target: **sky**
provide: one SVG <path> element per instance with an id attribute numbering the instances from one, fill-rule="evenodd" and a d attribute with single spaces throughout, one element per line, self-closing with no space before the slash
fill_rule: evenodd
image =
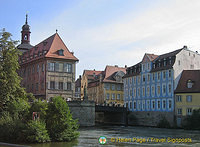
<path id="1" fill-rule="evenodd" d="M 55 0 L 0 0 L 1 7 L 0 12 L 0 31 L 4 28 L 13 35 L 12 39 L 17 40 L 21 40 L 21 28 L 25 21 L 25 16 L 28 12 L 28 23 L 31 28 L 31 44 L 35 45 L 47 38 L 56 32 L 56 28 L 60 36 L 70 51 L 73 51 L 75 56 L 80 60 L 77 64 L 76 77 L 82 74 L 84 69 L 94 70 L 104 70 L 107 65 L 117 65 L 121 67 L 134 65 L 142 60 L 145 53 L 150 53 L 158 55 L 182 48 L 186 44 L 191 51 L 200 51 L 200 0 Z"/>

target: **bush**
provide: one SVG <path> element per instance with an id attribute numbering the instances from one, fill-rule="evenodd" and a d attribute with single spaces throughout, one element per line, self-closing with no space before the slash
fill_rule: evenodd
<path id="1" fill-rule="evenodd" d="M 193 110 L 193 112 L 191 116 L 187 116 L 187 118 L 185 120 L 186 124 L 183 126 L 185 130 L 186 129 L 191 129 L 200 130 L 200 122 L 199 124 L 200 120 L 200 109 L 196 109 L 198 110 Z"/>
<path id="2" fill-rule="evenodd" d="M 28 142 L 35 142 L 42 143 L 50 141 L 50 139 L 48 133 L 46 129 L 46 125 L 45 122 L 41 121 L 30 121 L 27 125 L 27 138 L 26 138 Z"/>
<path id="3" fill-rule="evenodd" d="M 64 101 L 62 97 L 54 97 L 51 103 L 48 103 L 47 117 L 46 121 L 47 125 L 47 129 L 52 140 L 57 141 L 70 141 L 78 137 L 79 136 L 79 132 L 77 132 L 78 127 L 77 122 L 77 120 L 73 120 L 72 118 L 72 114 L 71 114 L 68 106 L 65 100 Z"/>
<path id="4" fill-rule="evenodd" d="M 26 127 L 22 120 L 20 120 L 18 114 L 17 116 L 17 112 L 15 115 L 10 115 L 10 113 L 8 112 L 3 112 L 1 117 L 0 120 L 0 141 L 5 142 L 14 142 L 12 143 L 20 142 L 24 142 L 26 137 L 25 138 L 26 134 L 25 133 Z"/>
<path id="5" fill-rule="evenodd" d="M 157 125 L 157 127 L 162 128 L 171 128 L 170 124 L 166 118 L 164 116 L 159 122 Z"/>

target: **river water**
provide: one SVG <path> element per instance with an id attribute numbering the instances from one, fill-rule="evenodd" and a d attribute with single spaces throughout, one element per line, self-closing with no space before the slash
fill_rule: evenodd
<path id="1" fill-rule="evenodd" d="M 120 146 L 124 147 L 135 146 L 141 147 L 142 146 L 150 146 L 148 147 L 154 146 L 158 147 L 160 146 L 164 147 L 173 146 L 193 146 L 200 147 L 200 131 L 195 131 L 179 129 L 165 129 L 146 127 L 136 127 L 130 126 L 126 127 L 122 126 L 96 126 L 94 127 L 89 127 L 79 128 L 80 133 L 80 137 L 78 139 L 71 142 L 50 143 L 38 144 L 29 144 L 29 146 L 38 147 L 93 147 L 104 146 L 99 143 L 99 136 L 103 136 L 107 138 L 107 142 L 103 145 L 106 146 L 111 147 Z"/>

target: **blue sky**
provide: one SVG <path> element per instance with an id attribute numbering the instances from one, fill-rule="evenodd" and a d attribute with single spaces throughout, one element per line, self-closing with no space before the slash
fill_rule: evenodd
<path id="1" fill-rule="evenodd" d="M 59 0 L 55 1 L 45 0 L 0 0 L 1 5 L 0 14 L 0 29 L 4 28 L 13 34 L 13 39 L 20 40 L 20 36 L 21 28 L 25 21 L 25 15 L 28 10 L 28 22 L 31 27 L 31 44 L 35 45 L 51 35 L 54 34 L 56 29 L 70 51 L 74 51 L 76 57 L 78 57 L 80 61 L 77 65 L 77 70 L 76 77 L 82 73 L 84 69 L 89 69 L 104 70 L 106 65 L 117 65 L 122 67 L 126 65 L 131 66 L 141 61 L 144 54 L 147 53 L 161 54 L 181 48 L 186 44 L 191 50 L 200 52 L 200 8 L 200 0 L 114 0 Z"/>

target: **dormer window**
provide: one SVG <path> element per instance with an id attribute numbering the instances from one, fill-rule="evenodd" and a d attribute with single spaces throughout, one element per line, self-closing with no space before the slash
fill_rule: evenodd
<path id="1" fill-rule="evenodd" d="M 188 80 L 187 83 L 187 88 L 192 88 L 193 84 L 192 80 Z"/>
<path id="2" fill-rule="evenodd" d="M 59 50 L 58 51 L 58 55 L 60 56 L 64 56 L 64 51 L 65 50 L 61 49 Z"/>

